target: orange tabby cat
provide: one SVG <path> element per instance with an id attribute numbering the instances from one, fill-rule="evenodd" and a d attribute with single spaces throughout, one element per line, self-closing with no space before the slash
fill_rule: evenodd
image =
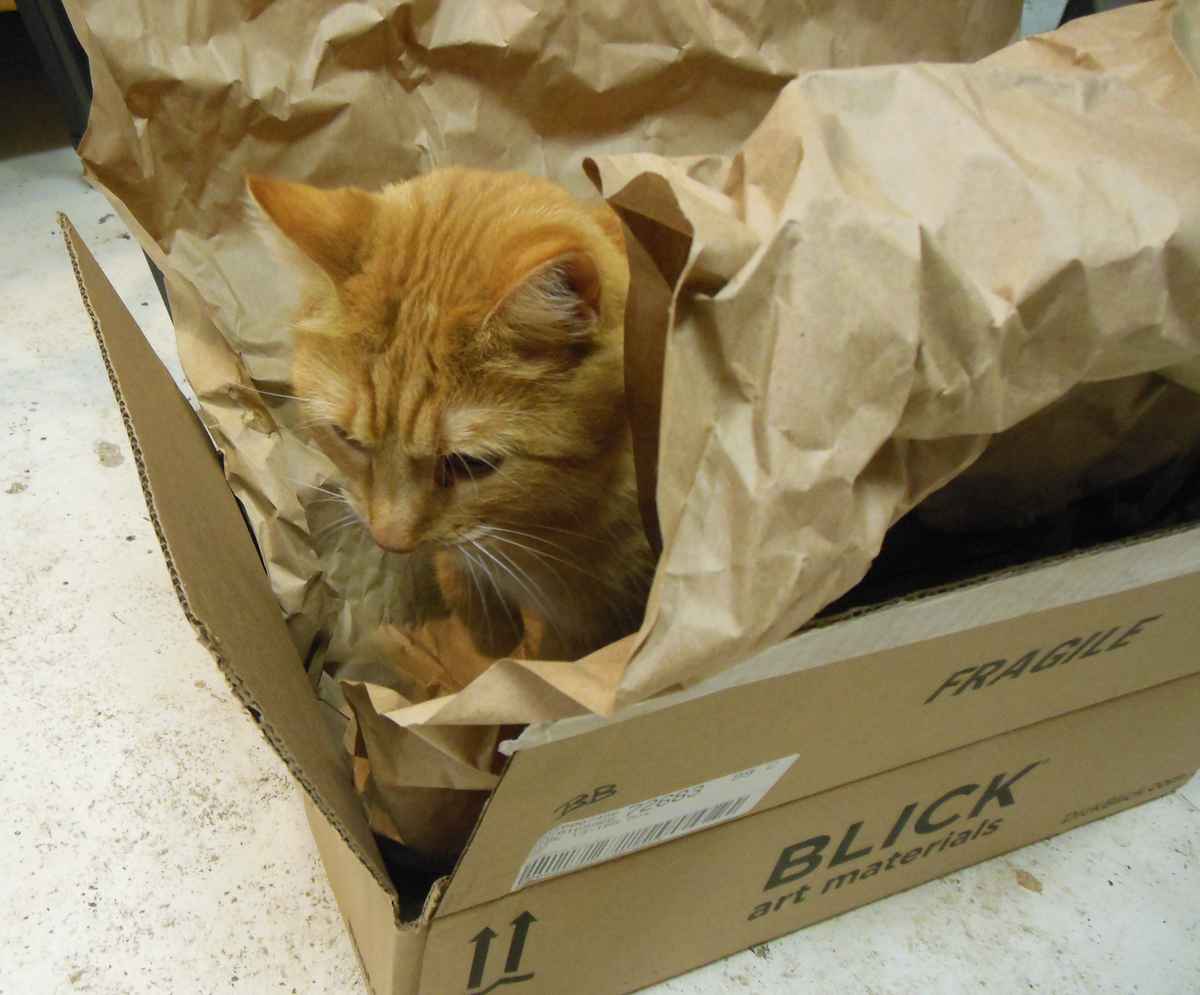
<path id="1" fill-rule="evenodd" d="M 628 270 L 619 223 L 607 205 L 586 205 L 548 181 L 523 175 L 453 168 L 369 193 L 355 188 L 328 190 L 259 176 L 247 180 L 253 197 L 290 244 L 309 277 L 305 302 L 294 324 L 293 386 L 314 425 L 314 439 L 337 466 L 350 505 L 381 548 L 432 554 L 444 600 L 468 625 L 478 648 L 496 657 L 511 651 L 522 638 L 525 611 L 546 619 L 548 639 L 540 655 L 571 659 L 637 627 L 653 563 L 639 515 L 623 384 L 623 326 Z"/>

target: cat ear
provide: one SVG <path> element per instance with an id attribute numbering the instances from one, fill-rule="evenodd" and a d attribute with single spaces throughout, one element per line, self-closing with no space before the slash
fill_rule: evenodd
<path id="1" fill-rule="evenodd" d="M 324 190 L 305 184 L 249 174 L 246 184 L 254 200 L 282 235 L 308 259 L 338 283 L 358 271 L 360 246 L 376 210 L 375 198 L 368 192 L 351 187 Z"/>
<path id="2" fill-rule="evenodd" d="M 492 314 L 511 332 L 531 347 L 554 348 L 585 342 L 591 337 L 599 317 L 601 290 L 599 272 L 592 257 L 583 251 L 571 251 L 554 257 L 532 268 L 502 298 Z"/>

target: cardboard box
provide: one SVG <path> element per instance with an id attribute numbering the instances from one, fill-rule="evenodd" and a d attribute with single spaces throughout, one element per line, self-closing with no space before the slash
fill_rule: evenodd
<path id="1" fill-rule="evenodd" d="M 713 684 L 633 708 L 618 721 L 570 720 L 531 738 L 512 758 L 454 874 L 426 896 L 396 893 L 352 786 L 347 755 L 323 728 L 319 706 L 269 588 L 262 565 L 206 432 L 69 223 L 63 224 L 79 281 L 127 427 L 151 516 L 184 610 L 235 690 L 307 793 L 310 825 L 375 995 L 478 995 L 501 988 L 530 993 L 628 992 L 721 956 L 1169 791 L 1200 765 L 1200 612 L 1200 527 L 1089 552 L 799 635 Z M 423 912 L 408 922 L 397 911 L 416 902 Z"/>

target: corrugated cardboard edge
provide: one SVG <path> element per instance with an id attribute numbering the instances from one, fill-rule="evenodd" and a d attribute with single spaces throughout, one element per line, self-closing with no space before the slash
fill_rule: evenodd
<path id="1" fill-rule="evenodd" d="M 371 995 L 416 995 L 433 910 L 440 895 L 442 882 L 435 884 L 419 921 L 398 924 L 392 913 L 390 897 L 382 891 L 368 870 L 346 844 L 345 840 L 306 795 L 304 808 L 312 834 Z"/>
<path id="2" fill-rule="evenodd" d="M 57 216 L 84 308 L 91 323 L 105 369 L 130 442 L 133 458 L 149 517 L 181 609 L 240 703 L 251 712 L 264 736 L 304 791 L 308 804 L 315 806 L 326 823 L 335 830 L 347 848 L 389 901 L 392 921 L 399 921 L 399 904 L 390 881 L 379 878 L 368 859 L 341 825 L 340 821 L 295 760 L 238 676 L 230 667 L 208 627 L 193 611 L 169 547 L 146 468 L 145 461 L 133 420 L 122 393 L 116 371 L 111 360 L 95 309 L 81 271 L 77 247 L 78 233 L 65 214 L 60 212 Z"/>

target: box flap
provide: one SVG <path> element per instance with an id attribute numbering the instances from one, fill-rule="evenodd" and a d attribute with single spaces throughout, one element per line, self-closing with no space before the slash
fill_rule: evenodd
<path id="1" fill-rule="evenodd" d="M 360 801 L 353 790 L 348 757 L 322 726 L 319 706 L 288 633 L 258 555 L 205 430 L 70 222 L 59 216 L 85 307 L 90 317 L 129 437 L 149 513 L 183 610 L 240 700 L 254 713 L 265 736 L 316 805 L 389 895 L 395 895 Z"/>
<path id="2" fill-rule="evenodd" d="M 729 689 L 516 754 L 499 785 L 438 909 L 443 917 L 508 893 L 535 851 L 558 852 L 557 837 L 569 832 L 577 839 L 586 827 L 562 825 L 601 815 L 622 822 L 621 809 L 675 811 L 675 796 L 708 797 L 720 791 L 716 779 L 749 778 L 761 764 L 796 758 L 765 791 L 732 813 L 721 809 L 720 818 L 743 817 L 1047 719 L 1200 671 L 1200 660 L 1193 648 L 1200 640 L 1200 572 L 1118 593 L 860 656 Z M 694 831 L 711 824 L 703 806 L 674 816 Z M 551 867 L 555 873 L 584 872 L 592 858 Z M 1184 533 L 1175 541 L 1194 542 L 1194 534 Z M 987 598 L 988 585 L 980 585 L 977 596 Z M 803 641 L 794 641 L 793 652 L 803 652 Z"/>
<path id="3" fill-rule="evenodd" d="M 391 898 L 378 884 L 359 859 L 352 854 L 343 839 L 306 798 L 305 812 L 330 883 L 369 988 L 373 995 L 419 995 L 418 984 L 420 967 L 429 927 L 427 916 L 403 924 L 397 923 Z"/>
<path id="4" fill-rule="evenodd" d="M 1024 617 L 1035 607 L 1043 611 L 1083 602 L 1200 571 L 1200 525 L 1186 525 L 1155 534 L 1136 536 L 1015 566 L 941 587 L 918 591 L 876 605 L 864 606 L 839 617 L 816 620 L 792 637 L 731 668 L 698 683 L 630 705 L 607 717 L 586 714 L 528 726 L 516 740 L 501 744 L 506 753 L 536 747 L 735 687 L 897 647 Z"/>

